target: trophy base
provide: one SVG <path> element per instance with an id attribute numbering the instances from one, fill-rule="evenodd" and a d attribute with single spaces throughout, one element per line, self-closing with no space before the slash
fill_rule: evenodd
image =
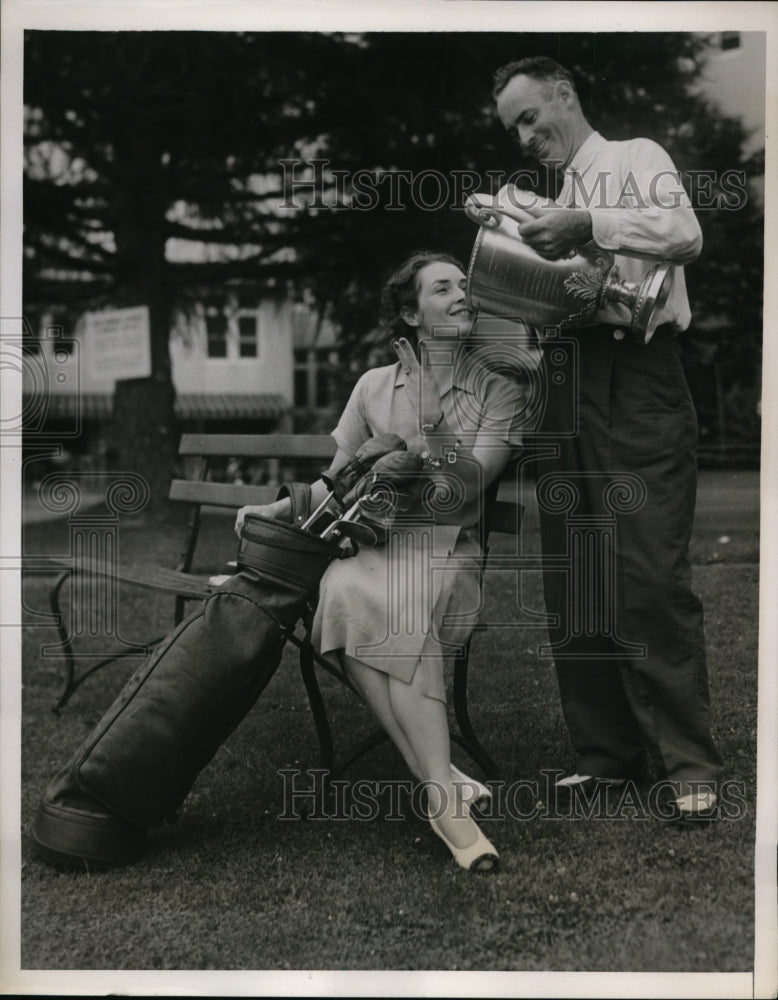
<path id="1" fill-rule="evenodd" d="M 659 323 L 659 317 L 671 290 L 673 278 L 672 264 L 662 262 L 651 269 L 639 286 L 634 306 L 631 333 L 634 340 L 644 345 L 649 343 Z"/>

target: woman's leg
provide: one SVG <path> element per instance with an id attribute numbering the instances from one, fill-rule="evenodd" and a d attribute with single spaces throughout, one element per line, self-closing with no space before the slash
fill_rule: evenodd
<path id="1" fill-rule="evenodd" d="M 427 791 L 429 809 L 438 827 L 450 843 L 460 850 L 470 847 L 480 840 L 489 850 L 493 851 L 463 804 L 461 796 L 452 783 L 449 730 L 445 703 L 425 694 L 421 687 L 421 671 L 416 670 L 413 681 L 409 683 L 393 678 L 341 652 L 341 661 L 350 679 L 402 754 L 411 772 L 420 780 L 430 782 Z M 473 867 L 489 869 L 494 865 L 491 858 Z"/>
<path id="2" fill-rule="evenodd" d="M 399 725 L 390 702 L 389 676 L 340 651 L 340 658 L 344 669 L 356 689 L 364 699 L 403 757 L 411 773 L 419 780 L 423 780 L 424 776 L 414 751 L 403 730 Z"/>
<path id="3" fill-rule="evenodd" d="M 421 689 L 421 671 L 417 670 L 410 684 L 392 677 L 388 677 L 389 697 L 395 718 L 411 747 L 420 767 L 423 779 L 431 783 L 427 791 L 430 811 L 447 838 L 458 848 L 466 848 L 478 839 L 479 831 L 469 812 L 463 805 L 452 783 L 448 721 L 445 703 L 424 693 Z"/>

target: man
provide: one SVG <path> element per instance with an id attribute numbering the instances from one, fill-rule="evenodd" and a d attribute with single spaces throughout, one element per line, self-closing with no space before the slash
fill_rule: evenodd
<path id="1" fill-rule="evenodd" d="M 695 260 L 703 244 L 699 226 L 669 155 L 650 139 L 610 142 L 593 129 L 583 113 L 570 73 L 551 59 L 539 57 L 511 63 L 496 72 L 494 94 L 500 121 L 521 147 L 548 168 L 564 174 L 555 206 L 537 207 L 519 230 L 522 239 L 545 258 L 556 259 L 589 242 L 614 253 L 622 279 L 640 282 L 659 259 L 675 264 L 671 291 L 661 311 L 658 328 L 646 345 L 629 335 L 630 314 L 624 305 L 614 304 L 597 314 L 597 324 L 563 332 L 574 339 L 576 350 L 560 352 L 561 339 L 546 338 L 547 402 L 540 429 L 543 452 L 538 462 L 538 496 L 545 567 L 544 587 L 562 708 L 576 756 L 576 773 L 559 780 L 558 788 L 573 790 L 646 777 L 647 753 L 672 793 L 666 815 L 678 820 L 714 816 L 722 763 L 710 733 L 708 684 L 701 604 L 692 592 L 689 547 L 696 495 L 696 417 L 679 357 L 676 337 L 691 323 L 682 264 Z M 566 487 L 569 500 L 563 511 L 554 498 L 554 486 Z"/>

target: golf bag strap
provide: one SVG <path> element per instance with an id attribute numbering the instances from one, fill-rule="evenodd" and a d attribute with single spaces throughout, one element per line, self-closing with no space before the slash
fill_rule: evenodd
<path id="1" fill-rule="evenodd" d="M 283 484 L 280 488 L 277 499 L 289 498 L 291 503 L 291 524 L 299 526 L 307 519 L 311 511 L 311 485 L 302 483 L 292 482 Z"/>

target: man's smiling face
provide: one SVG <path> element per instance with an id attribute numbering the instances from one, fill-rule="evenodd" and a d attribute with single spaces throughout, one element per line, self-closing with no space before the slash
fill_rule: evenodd
<path id="1" fill-rule="evenodd" d="M 497 113 L 507 132 L 518 140 L 523 150 L 542 163 L 562 169 L 568 165 L 577 148 L 576 125 L 575 113 L 577 105 L 573 90 L 565 81 L 539 80 L 520 74 L 510 79 L 497 98 Z"/>

